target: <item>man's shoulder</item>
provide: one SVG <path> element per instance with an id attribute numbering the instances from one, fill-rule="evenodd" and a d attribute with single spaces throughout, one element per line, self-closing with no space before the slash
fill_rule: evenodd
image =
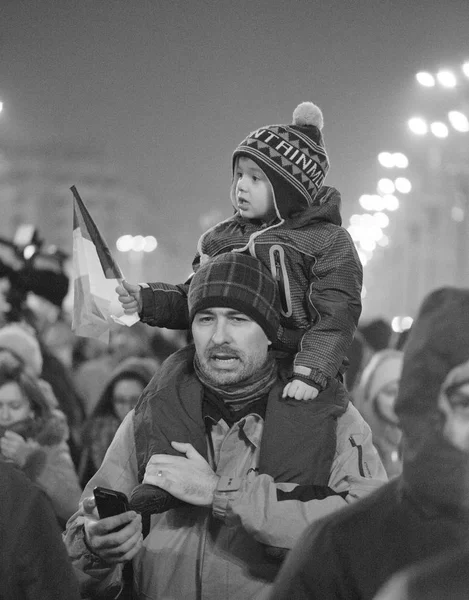
<path id="1" fill-rule="evenodd" d="M 355 426 L 361 431 L 371 431 L 367 423 L 361 414 L 358 410 L 349 399 L 346 407 L 344 412 L 338 419 L 338 426 L 345 428 Z"/>

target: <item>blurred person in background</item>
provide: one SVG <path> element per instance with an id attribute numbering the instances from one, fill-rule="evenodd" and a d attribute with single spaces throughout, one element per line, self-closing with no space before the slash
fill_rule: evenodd
<path id="1" fill-rule="evenodd" d="M 10 241 L 0 237 L 0 327 L 10 322 L 20 320 L 20 315 L 25 303 L 27 292 L 27 287 L 23 271 L 24 264 L 24 260 L 18 248 Z"/>
<path id="2" fill-rule="evenodd" d="M 0 238 L 0 327 L 12 323 L 28 324 L 33 331 L 41 349 L 42 357 L 42 368 L 41 377 L 50 384 L 61 409 L 66 416 L 71 435 L 69 442 L 74 465 L 78 465 L 81 448 L 80 436 L 85 414 L 82 400 L 77 392 L 69 369 L 49 349 L 42 337 L 62 314 L 62 305 L 68 290 L 68 278 L 63 269 L 63 254 L 53 248 L 42 252 L 42 242 L 36 238 L 33 254 L 25 258 L 24 247 Z"/>
<path id="3" fill-rule="evenodd" d="M 466 600 L 469 596 L 469 546 L 465 545 L 458 549 L 424 561 L 413 566 L 393 576 L 377 595 L 374 600 L 441 600 L 445 598 L 452 600 Z"/>
<path id="4" fill-rule="evenodd" d="M 360 379 L 363 371 L 374 352 L 369 345 L 361 332 L 357 330 L 355 334 L 350 347 L 347 353 L 348 367 L 344 374 L 344 382 L 347 389 L 352 394 L 352 402 L 353 400 L 353 391 Z"/>
<path id="5" fill-rule="evenodd" d="M 141 323 L 137 323 L 130 328 L 116 324 L 111 329 L 109 343 L 104 353 L 97 357 L 84 362 L 75 370 L 74 380 L 80 395 L 84 400 L 86 413 L 89 417 L 103 392 L 110 373 L 124 360 L 130 357 L 146 357 L 155 358 L 150 342 L 150 335 L 147 327 Z"/>
<path id="6" fill-rule="evenodd" d="M 71 323 L 63 318 L 61 318 L 49 325 L 42 335 L 42 340 L 52 354 L 70 371 L 72 371 L 73 351 L 75 345 L 76 337 L 71 328 Z"/>
<path id="7" fill-rule="evenodd" d="M 455 550 L 469 542 L 469 290 L 448 287 L 434 291 L 424 300 L 407 342 L 395 411 L 403 433 L 403 473 L 371 495 L 308 528 L 285 562 L 269 600 L 371 600 L 380 588 L 392 575 L 419 562 Z"/>
<path id="8" fill-rule="evenodd" d="M 359 325 L 359 330 L 363 336 L 373 352 L 376 352 L 390 347 L 391 340 L 393 332 L 391 325 L 385 318 L 377 318 Z"/>
<path id="9" fill-rule="evenodd" d="M 159 363 L 156 359 L 148 358 L 131 357 L 123 360 L 105 382 L 105 387 L 98 402 L 84 427 L 83 440 L 83 448 L 79 471 L 80 480 L 84 486 L 100 467 L 109 446 L 120 424 L 128 412 L 134 408 L 141 394 L 159 367 Z"/>
<path id="10" fill-rule="evenodd" d="M 49 498 L 40 487 L 34 484 L 12 464 L 0 459 L 0 557 L 0 598 L 6 600 L 80 600 L 78 583 L 67 555 Z"/>
<path id="11" fill-rule="evenodd" d="M 397 350 L 387 349 L 375 353 L 364 370 L 359 383 L 353 394 L 353 403 L 370 426 L 372 431 L 373 443 L 378 451 L 389 478 L 395 477 L 401 473 L 402 465 L 400 446 L 402 434 L 394 409 L 403 363 L 403 353 Z"/>
<path id="12" fill-rule="evenodd" d="M 47 385 L 41 385 L 41 381 L 35 377 L 15 352 L 1 347 L 3 341 L 0 330 L 0 447 L 1 459 L 12 463 L 45 491 L 51 500 L 58 522 L 63 527 L 70 516 L 76 511 L 81 493 L 81 489 L 71 457 L 67 441 L 69 433 L 65 416 L 57 407 L 55 399 Z"/>
<path id="13" fill-rule="evenodd" d="M 73 343 L 71 361 L 71 367 L 73 376 L 77 372 L 81 365 L 89 360 L 95 359 L 100 357 L 107 353 L 107 344 L 100 340 L 92 338 L 87 338 L 75 335 Z"/>
<path id="14" fill-rule="evenodd" d="M 187 332 L 183 330 L 168 330 L 154 327 L 150 334 L 150 343 L 154 356 L 161 363 L 172 354 L 187 344 Z"/>

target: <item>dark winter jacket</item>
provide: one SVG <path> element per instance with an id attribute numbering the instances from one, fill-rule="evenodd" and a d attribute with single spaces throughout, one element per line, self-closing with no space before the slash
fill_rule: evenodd
<path id="1" fill-rule="evenodd" d="M 244 219 L 237 214 L 206 232 L 199 242 L 199 250 L 193 264 L 194 270 L 207 258 L 229 251 L 244 251 L 256 257 L 266 265 L 278 283 L 282 304 L 282 318 L 278 338 L 280 344 L 296 353 L 293 375 L 314 383 L 323 390 L 329 381 L 336 376 L 353 338 L 361 311 L 362 267 L 350 235 L 341 225 L 339 192 L 333 188 L 322 187 L 320 193 L 322 197 L 321 203 L 289 216 L 273 226 Z M 189 326 L 187 303 L 188 284 L 175 285 L 156 283 L 142 290 L 143 308 L 141 314 L 142 321 L 151 325 L 186 330 Z"/>
<path id="2" fill-rule="evenodd" d="M 12 465 L 0 460 L 0 598 L 11 600 L 78 600 L 80 596 L 78 584 L 68 558 L 50 502 L 42 490 L 31 482 L 17 469 Z"/>
<path id="3" fill-rule="evenodd" d="M 452 399 L 449 393 L 469 381 L 469 291 L 452 288 L 447 288 L 431 293 L 423 304 L 407 343 L 399 391 L 395 407 L 403 432 L 403 474 L 359 503 L 309 528 L 284 565 L 270 600 L 371 600 L 383 584 L 395 573 L 424 559 L 433 557 L 469 542 L 469 448 L 464 448 L 459 434 L 464 434 L 463 441 L 469 439 L 469 428 L 461 411 L 467 410 L 467 391 Z M 454 413 L 449 407 L 452 402 L 461 402 L 461 409 L 456 404 Z"/>

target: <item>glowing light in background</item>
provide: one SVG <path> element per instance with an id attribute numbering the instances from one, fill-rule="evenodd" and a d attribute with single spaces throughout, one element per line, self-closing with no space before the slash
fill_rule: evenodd
<path id="1" fill-rule="evenodd" d="M 378 160 L 381 165 L 386 168 L 407 168 L 409 163 L 407 157 L 403 153 L 399 152 L 392 153 L 388 152 L 382 152 L 378 154 Z"/>
<path id="2" fill-rule="evenodd" d="M 147 236 L 144 238 L 144 242 L 143 251 L 146 252 L 151 252 L 155 250 L 157 248 L 158 244 L 156 238 L 153 236 Z"/>
<path id="3" fill-rule="evenodd" d="M 407 178 L 403 177 L 399 177 L 394 182 L 396 190 L 401 193 L 406 194 L 410 192 L 412 188 L 411 182 Z"/>
<path id="4" fill-rule="evenodd" d="M 439 122 L 435 122 L 431 123 L 430 127 L 431 131 L 435 137 L 441 138 L 445 138 L 448 136 L 449 132 L 448 127 L 442 122 L 437 121 Z"/>
<path id="5" fill-rule="evenodd" d="M 116 249 L 122 252 L 127 252 L 131 250 L 132 249 L 133 237 L 132 235 L 124 235 L 120 237 L 119 237 L 117 241 L 116 242 Z"/>
<path id="6" fill-rule="evenodd" d="M 409 163 L 408 158 L 402 153 L 398 152 L 393 154 L 393 158 L 395 166 L 398 168 L 402 168 L 404 169 L 408 167 Z"/>
<path id="7" fill-rule="evenodd" d="M 127 234 L 118 238 L 116 242 L 116 247 L 118 251 L 125 252 L 133 251 L 136 252 L 150 252 L 154 251 L 157 247 L 157 239 L 153 236 L 148 236 L 144 237 L 141 235 L 132 236 L 132 235 Z"/>
<path id="8" fill-rule="evenodd" d="M 463 132 L 469 132 L 469 121 L 467 117 L 464 113 L 457 111 L 449 111 L 448 116 L 449 120 L 452 126 L 456 131 Z"/>
<path id="9" fill-rule="evenodd" d="M 381 239 L 377 241 L 377 245 L 384 248 L 385 247 L 386 247 L 389 245 L 390 241 L 387 235 L 383 234 L 382 238 Z"/>
<path id="10" fill-rule="evenodd" d="M 385 204 L 385 210 L 390 211 L 392 212 L 397 210 L 399 207 L 399 201 L 397 197 L 392 194 L 388 194 L 383 196 L 384 206 Z"/>
<path id="11" fill-rule="evenodd" d="M 451 218 L 456 222 L 460 223 L 464 221 L 465 212 L 462 208 L 457 206 L 453 206 L 451 209 Z"/>
<path id="12" fill-rule="evenodd" d="M 444 87 L 449 88 L 453 88 L 457 85 L 457 81 L 456 77 L 452 71 L 446 70 L 440 70 L 437 74 L 437 79 L 440 84 Z"/>
<path id="13" fill-rule="evenodd" d="M 377 188 L 379 192 L 385 195 L 387 194 L 391 194 L 395 191 L 395 187 L 393 181 L 387 178 L 383 178 L 378 181 L 378 183 Z"/>
<path id="14" fill-rule="evenodd" d="M 434 87 L 436 82 L 434 77 L 431 73 L 427 72 L 420 72 L 416 74 L 416 78 L 419 84 L 425 87 Z"/>
<path id="15" fill-rule="evenodd" d="M 394 167 L 394 162 L 393 155 L 389 152 L 382 152 L 378 154 L 378 160 L 381 165 L 386 168 L 390 168 Z"/>
<path id="16" fill-rule="evenodd" d="M 408 316 L 394 316 L 391 322 L 391 326 L 394 332 L 400 333 L 411 328 L 413 321 L 412 317 Z"/>
<path id="17" fill-rule="evenodd" d="M 134 236 L 132 243 L 132 250 L 136 252 L 142 252 L 145 244 L 144 237 L 141 235 L 136 235 L 138 236 Z"/>
<path id="18" fill-rule="evenodd" d="M 373 214 L 373 218 L 376 224 L 380 229 L 384 229 L 388 226 L 390 221 L 388 216 L 385 213 L 381 212 L 377 212 Z M 381 234 L 380 238 L 380 240 L 382 236 Z"/>
<path id="19" fill-rule="evenodd" d="M 428 130 L 428 126 L 426 122 L 423 118 L 419 117 L 414 117 L 408 120 L 408 124 L 409 128 L 414 134 L 419 135 L 423 135 L 427 134 Z"/>

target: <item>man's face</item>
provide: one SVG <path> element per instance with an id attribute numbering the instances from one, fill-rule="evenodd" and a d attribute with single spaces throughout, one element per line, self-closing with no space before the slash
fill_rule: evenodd
<path id="1" fill-rule="evenodd" d="M 224 385 L 243 382 L 265 365 L 270 342 L 262 328 L 248 316 L 233 309 L 232 308 L 209 308 L 199 312 L 195 316 L 192 326 L 192 332 L 196 350 L 201 367 L 208 379 L 215 385 Z"/>

